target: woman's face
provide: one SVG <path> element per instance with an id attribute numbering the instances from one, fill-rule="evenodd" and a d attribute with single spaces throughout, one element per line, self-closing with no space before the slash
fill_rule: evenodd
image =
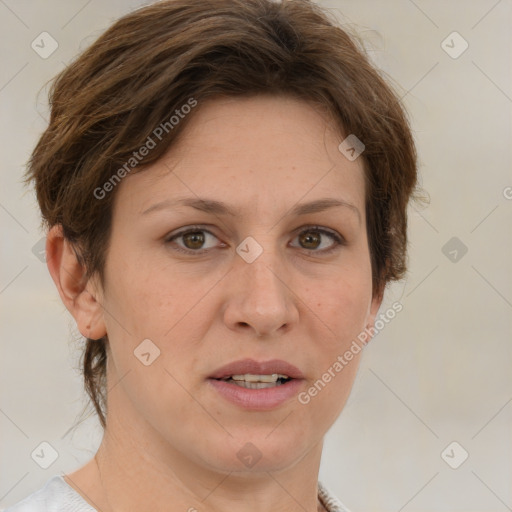
<path id="1" fill-rule="evenodd" d="M 224 471 L 277 470 L 291 466 L 319 443 L 344 406 L 357 372 L 360 351 L 337 372 L 332 369 L 367 325 L 372 325 L 380 303 L 372 298 L 371 268 L 366 228 L 363 165 L 361 157 L 351 162 L 337 148 L 343 138 L 309 104 L 290 98 L 262 96 L 250 98 L 217 100 L 200 105 L 178 144 L 148 170 L 125 177 L 116 190 L 111 238 L 105 267 L 106 285 L 101 294 L 104 328 L 108 334 L 109 424 L 122 424 L 135 441 L 154 448 L 160 458 L 179 456 L 199 464 Z M 267 383 L 265 389 L 247 389 L 249 376 L 238 382 L 219 380 L 222 376 L 275 373 L 296 376 L 286 384 Z M 331 368 L 331 379 L 324 378 L 316 394 L 306 392 Z M 222 367 L 247 359 L 264 365 L 256 366 Z M 307 206 L 322 199 L 326 203 Z"/>

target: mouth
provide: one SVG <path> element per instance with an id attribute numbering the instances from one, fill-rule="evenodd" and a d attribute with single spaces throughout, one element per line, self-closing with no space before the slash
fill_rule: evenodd
<path id="1" fill-rule="evenodd" d="M 301 371 L 295 366 L 283 360 L 277 359 L 259 362 L 252 359 L 242 359 L 228 364 L 214 371 L 209 378 L 220 380 L 232 378 L 237 381 L 258 382 L 275 382 L 280 379 L 301 379 L 304 377 Z"/>
<path id="2" fill-rule="evenodd" d="M 282 385 L 291 380 L 292 378 L 286 375 L 273 373 L 275 374 L 263 375 L 249 374 L 239 375 L 234 375 L 220 379 L 216 379 L 248 389 L 261 389 L 270 388 Z"/>
<path id="3" fill-rule="evenodd" d="M 236 405 L 246 409 L 259 410 L 268 410 L 280 406 L 297 394 L 303 383 L 304 377 L 298 368 L 283 360 L 274 360 L 259 362 L 250 359 L 246 359 L 226 365 L 214 372 L 208 379 L 213 389 L 217 391 L 223 398 Z"/>

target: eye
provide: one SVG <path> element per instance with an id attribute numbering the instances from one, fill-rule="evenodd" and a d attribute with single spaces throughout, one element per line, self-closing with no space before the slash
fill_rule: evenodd
<path id="1" fill-rule="evenodd" d="M 340 246 L 345 244 L 345 240 L 336 232 L 322 228 L 318 226 L 311 226 L 306 229 L 301 231 L 298 235 L 299 241 L 303 248 L 307 249 L 308 251 L 319 252 L 325 254 L 332 252 Z M 329 237 L 333 242 L 329 247 L 318 250 L 323 243 L 322 238 L 326 236 Z"/>
<path id="2" fill-rule="evenodd" d="M 189 254 L 201 254 L 210 250 L 202 247 L 208 238 L 218 238 L 209 231 L 199 226 L 195 227 L 190 227 L 183 231 L 177 233 L 166 239 L 167 244 L 181 238 L 183 246 L 177 245 L 174 249 Z"/>
<path id="3" fill-rule="evenodd" d="M 346 243 L 343 237 L 336 232 L 316 226 L 310 226 L 301 231 L 297 236 L 302 247 L 309 252 L 317 252 L 325 254 L 332 252 L 340 246 Z M 166 243 L 175 243 L 174 249 L 180 252 L 197 255 L 207 252 L 215 246 L 205 248 L 204 246 L 208 238 L 217 239 L 217 237 L 207 230 L 200 226 L 191 226 L 184 230 L 172 235 L 165 240 Z M 333 243 L 327 248 L 322 248 L 323 242 L 322 238 L 329 237 Z M 175 242 L 181 239 L 181 244 Z"/>

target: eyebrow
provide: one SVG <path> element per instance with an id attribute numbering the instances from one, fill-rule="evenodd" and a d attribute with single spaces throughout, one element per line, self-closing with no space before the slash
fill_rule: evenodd
<path id="1" fill-rule="evenodd" d="M 240 216 L 240 209 L 235 211 L 229 208 L 225 203 L 214 200 L 202 198 L 185 197 L 171 200 L 170 199 L 159 202 L 151 206 L 142 212 L 142 215 L 165 209 L 171 209 L 177 206 L 188 206 L 204 212 L 219 215 L 228 215 L 232 217 Z M 320 212 L 335 207 L 346 207 L 357 215 L 360 222 L 361 220 L 361 214 L 357 207 L 350 203 L 343 200 L 332 198 L 322 198 L 317 200 L 305 203 L 295 205 L 287 215 L 288 216 L 293 215 L 297 216 Z"/>

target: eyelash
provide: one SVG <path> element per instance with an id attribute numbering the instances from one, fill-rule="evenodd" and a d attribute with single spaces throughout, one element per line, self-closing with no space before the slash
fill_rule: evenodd
<path id="1" fill-rule="evenodd" d="M 319 226 L 312 225 L 299 232 L 296 236 L 299 236 L 304 233 L 310 232 L 317 232 L 327 236 L 335 242 L 329 249 L 320 250 L 320 251 L 312 249 L 303 249 L 303 251 L 312 253 L 317 252 L 325 255 L 329 254 L 341 246 L 346 245 L 345 239 L 335 232 L 325 229 Z M 166 243 L 171 243 L 176 239 L 188 234 L 198 232 L 198 231 L 208 233 L 216 238 L 217 238 L 212 232 L 201 226 L 191 226 L 186 229 L 173 235 L 165 240 Z M 212 249 L 191 250 L 175 245 L 174 250 L 191 255 L 197 255 L 204 254 Z"/>

